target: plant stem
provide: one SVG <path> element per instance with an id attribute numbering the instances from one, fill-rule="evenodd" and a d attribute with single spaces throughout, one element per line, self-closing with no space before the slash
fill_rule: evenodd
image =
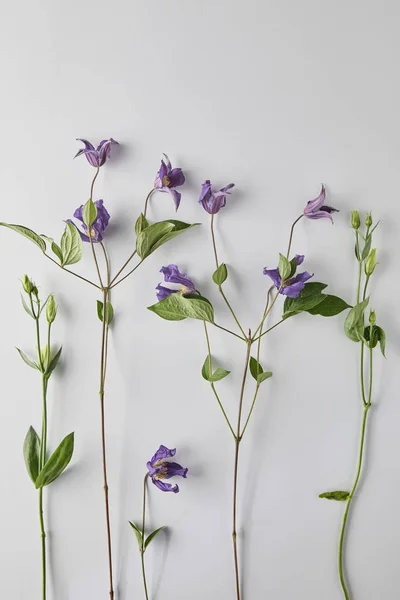
<path id="1" fill-rule="evenodd" d="M 109 287 L 110 290 L 118 285 L 132 274 L 144 261 L 144 259 L 142 259 L 133 269 L 118 281 L 117 280 L 114 284 L 113 281 L 115 281 L 115 278 L 113 278 Z"/>
<path id="2" fill-rule="evenodd" d="M 244 370 L 241 387 L 239 403 L 237 427 L 235 441 L 234 469 L 233 482 L 233 509 L 232 530 L 232 534 L 234 558 L 236 589 L 236 596 L 237 600 L 241 599 L 239 565 L 237 543 L 237 497 L 238 477 L 239 455 L 241 439 L 240 435 L 241 431 L 241 423 L 244 395 L 248 366 L 252 342 L 251 341 L 251 331 L 249 331 L 248 341 L 247 341 L 245 365 Z"/>
<path id="3" fill-rule="evenodd" d="M 55 260 L 50 256 L 46 254 L 43 255 L 45 256 L 60 268 L 64 271 L 69 273 L 91 285 L 98 289 L 102 289 L 99 286 L 90 280 L 66 268 L 61 265 Z"/>
<path id="4" fill-rule="evenodd" d="M 145 200 L 145 202 L 143 216 L 146 217 L 148 205 L 150 198 L 152 194 L 155 190 L 155 188 L 153 188 L 148 194 Z"/>
<path id="5" fill-rule="evenodd" d="M 234 336 L 243 341 L 247 341 L 245 340 L 247 339 L 235 333 L 230 330 L 223 327 L 214 322 L 212 324 L 216 327 Z"/>
<path id="6" fill-rule="evenodd" d="M 42 573 L 42 600 L 46 600 L 47 584 L 46 557 L 46 535 L 44 522 L 43 499 L 43 488 L 39 488 L 39 517 L 41 541 Z M 39 470 L 41 470 L 46 462 L 47 440 L 47 377 L 42 373 L 42 393 L 43 405 L 42 428 L 39 455 Z"/>
<path id="7" fill-rule="evenodd" d="M 224 292 L 222 288 L 222 285 L 218 285 L 218 289 L 233 317 L 238 327 L 241 332 L 244 339 L 246 340 L 246 335 L 235 313 Z M 215 235 L 214 228 L 214 213 L 211 216 L 211 235 L 215 261 L 217 270 L 219 267 L 219 263 L 217 251 Z"/>
<path id="8" fill-rule="evenodd" d="M 304 215 L 302 214 L 294 221 L 291 227 L 289 238 L 288 247 L 286 256 L 289 260 L 289 255 L 291 250 L 291 246 L 292 244 L 294 231 L 295 227 Z"/>
<path id="9" fill-rule="evenodd" d="M 140 551 L 141 557 L 142 576 L 144 588 L 145 595 L 145 599 L 147 600 L 149 599 L 148 594 L 147 581 L 146 576 L 144 555 L 145 551 L 145 527 L 146 505 L 146 500 L 147 482 L 148 474 L 146 474 L 144 478 L 143 491 L 143 496 L 142 519 L 142 531 L 141 529 L 142 537 L 142 546 Z"/>

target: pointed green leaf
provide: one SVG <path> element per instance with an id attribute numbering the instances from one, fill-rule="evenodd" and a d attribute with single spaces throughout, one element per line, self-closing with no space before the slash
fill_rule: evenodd
<path id="1" fill-rule="evenodd" d="M 364 260 L 367 258 L 370 252 L 371 248 L 372 238 L 372 234 L 369 234 L 366 239 L 365 242 L 365 244 L 361 255 L 361 259 Z"/>
<path id="2" fill-rule="evenodd" d="M 355 305 L 349 312 L 345 320 L 344 329 L 346 334 L 352 341 L 359 342 L 361 338 L 364 334 L 364 313 L 367 306 L 369 302 L 369 298 L 366 299 Z"/>
<path id="3" fill-rule="evenodd" d="M 332 492 L 326 492 L 319 495 L 319 498 L 322 498 L 330 500 L 341 501 L 346 501 L 350 495 L 350 493 L 346 491 L 334 491 Z"/>
<path id="4" fill-rule="evenodd" d="M 89 228 L 90 228 L 96 219 L 97 215 L 97 208 L 95 204 L 92 199 L 89 199 L 84 205 L 82 211 L 82 218 L 85 225 Z"/>
<path id="5" fill-rule="evenodd" d="M 41 234 L 41 237 L 45 240 L 50 243 L 53 253 L 59 258 L 60 262 L 61 264 L 62 262 L 62 252 L 60 247 L 55 243 L 54 239 L 43 234 Z"/>
<path id="6" fill-rule="evenodd" d="M 75 264 L 81 260 L 83 253 L 83 245 L 81 237 L 76 226 L 66 221 L 66 227 L 61 239 L 61 242 L 62 266 Z"/>
<path id="7" fill-rule="evenodd" d="M 271 372 L 264 372 L 260 374 L 259 374 L 257 378 L 257 383 L 260 384 L 264 381 L 272 377 L 273 373 Z"/>
<path id="8" fill-rule="evenodd" d="M 60 476 L 68 465 L 73 455 L 74 443 L 74 433 L 71 433 L 66 436 L 47 461 L 44 465 L 37 478 L 35 484 L 36 488 L 38 489 L 51 483 Z"/>
<path id="9" fill-rule="evenodd" d="M 189 294 L 185 296 L 179 293 L 174 293 L 163 300 L 147 308 L 155 313 L 163 319 L 177 321 L 187 318 L 192 318 L 213 323 L 214 319 L 214 312 L 211 303 L 205 298 L 199 295 L 193 294 Z"/>
<path id="10" fill-rule="evenodd" d="M 152 252 L 153 252 L 162 245 L 176 237 L 182 233 L 200 224 L 200 223 L 189 224 L 184 222 L 179 221 L 170 219 L 166 223 L 173 224 L 173 229 L 161 237 L 152 247 Z"/>
<path id="11" fill-rule="evenodd" d="M 23 351 L 22 351 L 18 348 L 16 348 L 24 362 L 29 366 L 32 368 L 39 370 L 40 370 L 38 365 L 33 361 L 28 358 Z"/>
<path id="12" fill-rule="evenodd" d="M 218 285 L 220 285 L 225 282 L 228 276 L 228 273 L 226 265 L 223 262 L 216 270 L 213 274 L 212 277 L 213 281 Z"/>
<path id="13" fill-rule="evenodd" d="M 40 441 L 39 437 L 33 427 L 30 427 L 25 438 L 23 446 L 23 452 L 26 468 L 29 475 L 34 484 L 35 484 L 39 471 L 39 461 L 40 445 Z"/>
<path id="14" fill-rule="evenodd" d="M 284 304 L 284 317 L 286 318 L 302 311 L 308 311 L 316 306 L 326 298 L 326 294 L 321 291 L 327 287 L 327 285 L 319 282 L 314 282 L 310 283 L 306 283 L 304 289 L 297 298 L 286 298 Z"/>
<path id="15" fill-rule="evenodd" d="M 46 370 L 46 375 L 49 377 L 55 369 L 56 368 L 60 358 L 62 351 L 62 347 L 60 347 L 60 348 L 56 354 L 52 358 L 49 365 Z"/>
<path id="16" fill-rule="evenodd" d="M 107 325 L 110 325 L 113 319 L 114 315 L 114 311 L 111 303 L 107 301 L 106 308 L 106 321 Z M 102 323 L 103 321 L 103 302 L 99 301 L 97 301 L 97 313 L 99 318 Z"/>
<path id="17" fill-rule="evenodd" d="M 151 542 L 156 536 L 159 532 L 165 529 L 165 527 L 163 526 L 155 530 L 151 533 L 149 535 L 146 539 L 145 542 L 144 547 L 146 550 L 148 546 Z"/>
<path id="18" fill-rule="evenodd" d="M 204 362 L 202 369 L 202 374 L 203 378 L 211 383 L 214 383 L 221 380 L 231 373 L 229 371 L 222 368 L 218 368 L 212 373 L 210 373 L 210 363 L 209 356 L 207 356 Z"/>
<path id="19" fill-rule="evenodd" d="M 383 356 L 386 358 L 385 352 L 386 348 L 386 334 L 384 330 L 380 327 L 377 327 L 378 331 L 379 340 L 380 346 L 381 351 Z"/>
<path id="20" fill-rule="evenodd" d="M 159 223 L 154 223 L 146 228 L 137 235 L 136 244 L 136 248 L 138 256 L 143 259 L 150 255 L 154 251 L 156 243 L 169 233 L 174 229 L 174 225 L 169 222 L 161 222 Z"/>
<path id="21" fill-rule="evenodd" d="M 141 552 L 143 545 L 143 541 L 142 534 L 140 530 L 133 522 L 129 522 L 134 532 L 138 542 L 139 549 Z"/>
<path id="22" fill-rule="evenodd" d="M 308 309 L 307 313 L 308 312 L 313 315 L 318 315 L 326 317 L 336 316 L 348 308 L 352 307 L 342 299 L 336 296 L 332 295 L 326 295 L 324 299 L 312 308 Z"/>
<path id="23" fill-rule="evenodd" d="M 258 381 L 258 377 L 263 373 L 263 369 L 261 365 L 254 357 L 250 357 L 249 366 L 252 377 L 257 381 Z"/>
<path id="24" fill-rule="evenodd" d="M 44 252 L 46 251 L 46 244 L 44 240 L 40 236 L 30 229 L 26 227 L 20 225 L 8 224 L 0 221 L 0 226 L 3 226 L 13 230 L 22 235 L 33 242 Z"/>
<path id="25" fill-rule="evenodd" d="M 281 277 L 283 281 L 287 280 L 290 276 L 292 271 L 292 266 L 290 262 L 287 257 L 281 254 L 279 254 L 279 259 L 278 270 Z"/>
<path id="26" fill-rule="evenodd" d="M 145 216 L 141 213 L 138 218 L 135 224 L 135 231 L 136 235 L 138 235 L 145 229 L 149 226 L 149 224 Z"/>
<path id="27" fill-rule="evenodd" d="M 24 309 L 30 317 L 35 318 L 31 310 L 26 303 L 24 298 L 22 294 L 21 293 L 21 298 L 22 304 Z"/>

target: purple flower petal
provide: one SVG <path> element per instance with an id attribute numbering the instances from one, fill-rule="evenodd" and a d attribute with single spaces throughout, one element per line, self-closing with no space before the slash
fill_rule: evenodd
<path id="1" fill-rule="evenodd" d="M 161 491 L 165 492 L 169 492 L 178 493 L 179 491 L 179 487 L 177 484 L 173 485 L 170 484 L 156 479 L 152 479 L 153 484 L 158 487 Z"/>
<path id="2" fill-rule="evenodd" d="M 191 292 L 195 292 L 195 285 L 191 278 L 186 274 L 180 272 L 178 266 L 174 264 L 171 264 L 166 267 L 163 266 L 160 271 L 164 276 L 164 281 L 167 283 L 179 284 Z"/>
<path id="3" fill-rule="evenodd" d="M 112 137 L 108 140 L 102 140 L 96 149 L 89 141 L 81 138 L 77 138 L 78 141 L 82 141 L 85 147 L 79 150 L 75 156 L 75 158 L 83 154 L 85 155 L 90 165 L 97 168 L 101 167 L 106 161 L 110 157 L 112 145 L 119 144 Z"/>
<path id="4" fill-rule="evenodd" d="M 99 200 L 95 202 L 97 210 L 97 216 L 91 228 L 91 233 L 92 241 L 97 243 L 103 240 L 105 230 L 109 222 L 110 216 L 104 205 L 103 200 Z M 85 242 L 90 242 L 90 240 L 86 226 L 83 221 L 82 213 L 83 209 L 83 205 L 79 206 L 73 214 L 74 218 L 81 222 L 82 229 L 77 228 L 81 236 L 81 239 Z M 76 226 L 75 222 L 68 220 L 70 222 Z"/>
<path id="5" fill-rule="evenodd" d="M 212 186 L 210 180 L 206 180 L 202 185 L 202 187 L 199 199 L 199 203 L 203 206 L 204 210 L 210 214 L 215 214 L 219 212 L 221 208 L 226 205 L 226 199 L 230 189 L 234 187 L 233 183 L 229 184 L 218 191 L 214 192 L 212 189 Z"/>
<path id="6" fill-rule="evenodd" d="M 304 288 L 305 284 L 313 275 L 307 272 L 304 272 L 297 275 L 287 282 L 287 285 L 282 288 L 280 293 L 290 298 L 297 298 L 301 292 Z"/>
<path id="7" fill-rule="evenodd" d="M 184 468 L 180 465 L 178 463 L 172 462 L 167 462 L 166 461 L 165 466 L 167 470 L 165 475 L 164 476 L 165 479 L 168 479 L 174 476 L 180 476 L 184 478 L 188 477 L 187 476 L 188 468 Z"/>
<path id="8" fill-rule="evenodd" d="M 161 444 L 159 448 L 152 458 L 150 462 L 154 467 L 154 463 L 175 456 L 176 452 L 176 449 L 169 449 L 165 446 Z"/>
<path id="9" fill-rule="evenodd" d="M 172 294 L 177 292 L 180 290 L 173 290 L 162 285 L 163 284 L 158 284 L 156 288 L 156 293 L 158 302 L 163 300 Z"/>
<path id="10" fill-rule="evenodd" d="M 304 210 L 304 216 L 309 219 L 316 220 L 314 219 L 329 218 L 333 224 L 333 219 L 331 213 L 340 211 L 330 206 L 324 205 L 325 200 L 326 192 L 325 186 L 322 184 L 321 192 L 317 198 L 308 202 Z"/>
<path id="11" fill-rule="evenodd" d="M 271 278 L 272 281 L 276 288 L 279 288 L 281 284 L 281 277 L 277 268 L 275 269 L 267 269 L 266 266 L 263 270 L 263 273 Z"/>
<path id="12" fill-rule="evenodd" d="M 298 266 L 303 263 L 305 257 L 304 255 L 300 255 L 296 254 L 295 259 L 296 257 L 296 262 L 297 266 Z"/>

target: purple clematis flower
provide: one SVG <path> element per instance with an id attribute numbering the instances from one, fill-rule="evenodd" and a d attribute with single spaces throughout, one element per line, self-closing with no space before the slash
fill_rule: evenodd
<path id="1" fill-rule="evenodd" d="M 212 185 L 209 179 L 202 184 L 202 188 L 199 200 L 199 202 L 203 207 L 209 214 L 214 214 L 218 213 L 220 209 L 226 205 L 226 199 L 230 189 L 234 187 L 233 183 L 229 184 L 218 191 L 212 191 Z"/>
<path id="2" fill-rule="evenodd" d="M 332 213 L 340 211 L 332 207 L 328 206 L 324 204 L 325 200 L 326 192 L 325 186 L 322 184 L 321 192 L 317 198 L 308 202 L 304 210 L 304 216 L 307 218 L 312 219 L 329 218 L 333 224 Z"/>
<path id="3" fill-rule="evenodd" d="M 95 202 L 97 210 L 97 215 L 95 220 L 91 227 L 91 237 L 93 242 L 97 243 L 103 240 L 105 230 L 109 222 L 110 216 L 103 203 L 103 200 L 99 200 Z M 90 237 L 82 216 L 83 204 L 80 207 L 76 209 L 73 215 L 80 223 L 83 229 L 83 231 L 70 219 L 67 221 L 76 226 L 83 242 L 90 242 Z"/>
<path id="4" fill-rule="evenodd" d="M 148 471 L 153 483 L 162 491 L 177 493 L 179 492 L 179 488 L 178 484 L 172 485 L 163 481 L 174 476 L 181 476 L 186 478 L 188 470 L 177 463 L 165 460 L 176 455 L 176 449 L 169 449 L 165 446 L 161 445 L 153 457 L 147 464 Z"/>
<path id="5" fill-rule="evenodd" d="M 181 195 L 175 188 L 184 184 L 185 178 L 181 168 L 171 168 L 171 162 L 166 154 L 164 154 L 165 160 L 161 160 L 161 165 L 156 177 L 153 188 L 163 192 L 167 192 L 172 195 L 177 211 L 181 200 Z"/>
<path id="6" fill-rule="evenodd" d="M 196 291 L 194 282 L 192 280 L 189 276 L 180 272 L 178 266 L 173 264 L 171 264 L 166 267 L 162 267 L 160 271 L 164 276 L 164 281 L 168 283 L 178 284 L 181 287 L 177 289 L 172 289 L 164 286 L 160 283 L 156 288 L 158 301 L 162 300 L 174 293 L 190 294 Z"/>
<path id="7" fill-rule="evenodd" d="M 119 145 L 112 137 L 108 140 L 102 140 L 96 149 L 90 142 L 84 139 L 78 138 L 77 137 L 77 141 L 82 141 L 85 147 L 78 151 L 74 158 L 75 158 L 83 154 L 85 155 L 90 165 L 96 168 L 103 166 L 108 158 L 110 157 L 112 145 Z"/>
<path id="8" fill-rule="evenodd" d="M 283 287 L 280 289 L 282 281 L 278 268 L 274 269 L 267 269 L 265 266 L 263 273 L 271 278 L 275 286 L 279 291 L 279 293 L 287 296 L 290 298 L 297 298 L 304 288 L 305 284 L 313 275 L 306 271 L 298 274 L 285 281 Z M 296 255 L 296 265 L 298 266 L 304 262 L 304 255 Z"/>

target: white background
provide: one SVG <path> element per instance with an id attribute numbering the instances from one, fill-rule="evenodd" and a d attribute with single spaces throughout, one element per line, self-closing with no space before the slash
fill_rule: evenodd
<path id="1" fill-rule="evenodd" d="M 41 0 L 3 4 L 0 31 L 1 81 L 0 218 L 59 238 L 66 218 L 87 199 L 93 170 L 83 158 L 72 161 L 80 136 L 96 141 L 112 135 L 122 144 L 98 179 L 95 198 L 103 198 L 112 216 L 106 240 L 115 272 L 134 245 L 133 225 L 158 168 L 162 151 L 187 175 L 179 219 L 205 224 L 161 249 L 112 295 L 116 316 L 111 338 L 107 404 L 108 450 L 117 600 L 143 597 L 136 542 L 127 520 L 140 519 L 141 485 L 145 465 L 160 443 L 177 448 L 177 460 L 190 470 L 177 496 L 150 489 L 149 526 L 169 525 L 169 536 L 160 537 L 146 553 L 152 599 L 232 599 L 234 594 L 230 531 L 233 443 L 210 389 L 199 375 L 206 351 L 201 322 L 166 323 L 145 309 L 154 302 L 160 267 L 174 261 L 194 278 L 199 289 L 213 301 L 219 323 L 234 327 L 211 281 L 213 262 L 207 216 L 196 202 L 201 182 L 208 177 L 219 187 L 233 181 L 237 187 L 216 222 L 220 254 L 231 270 L 226 290 L 246 327 L 254 327 L 260 318 L 267 282 L 261 268 L 276 265 L 278 252 L 286 248 L 289 226 L 325 181 L 329 203 L 341 209 L 332 227 L 328 220 L 300 222 L 292 250 L 306 254 L 305 267 L 337 294 L 354 301 L 356 273 L 349 213 L 356 207 L 382 220 L 376 239 L 380 264 L 373 285 L 373 302 L 380 323 L 388 332 L 387 362 L 378 355 L 365 473 L 351 518 L 346 556 L 354 599 L 398 599 L 399 489 L 399 329 L 397 313 L 398 279 L 400 88 L 398 80 L 400 7 L 395 0 L 322 0 L 159 2 L 74 0 L 64 3 Z M 343 335 L 343 314 L 333 320 L 301 315 L 276 329 L 262 347 L 262 363 L 275 374 L 262 388 L 240 462 L 239 521 L 244 600 L 338 600 L 342 597 L 336 575 L 336 547 L 343 505 L 317 499 L 322 490 L 348 489 L 354 476 L 361 408 L 357 379 L 358 348 Z M 76 432 L 76 450 L 71 469 L 48 490 L 47 520 L 50 552 L 50 599 L 56 600 L 108 599 L 99 430 L 98 379 L 100 328 L 95 309 L 96 291 L 56 268 L 28 241 L 7 230 L 0 231 L 1 281 L 0 509 L 1 596 L 14 600 L 40 597 L 40 560 L 36 494 L 22 464 L 22 442 L 29 424 L 40 427 L 40 377 L 21 362 L 14 345 L 28 352 L 34 348 L 33 325 L 19 304 L 20 278 L 25 271 L 39 284 L 42 295 L 54 291 L 60 306 L 53 334 L 63 348 L 63 361 L 50 385 L 50 445 L 52 449 L 68 431 Z M 230 415 L 235 415 L 245 347 L 213 329 L 214 355 L 232 374 L 219 388 Z M 149 216 L 154 219 L 172 217 L 174 208 L 168 194 L 154 196 Z M 88 247 L 77 271 L 95 278 Z M 270 323 L 280 318 L 278 306 Z"/>

